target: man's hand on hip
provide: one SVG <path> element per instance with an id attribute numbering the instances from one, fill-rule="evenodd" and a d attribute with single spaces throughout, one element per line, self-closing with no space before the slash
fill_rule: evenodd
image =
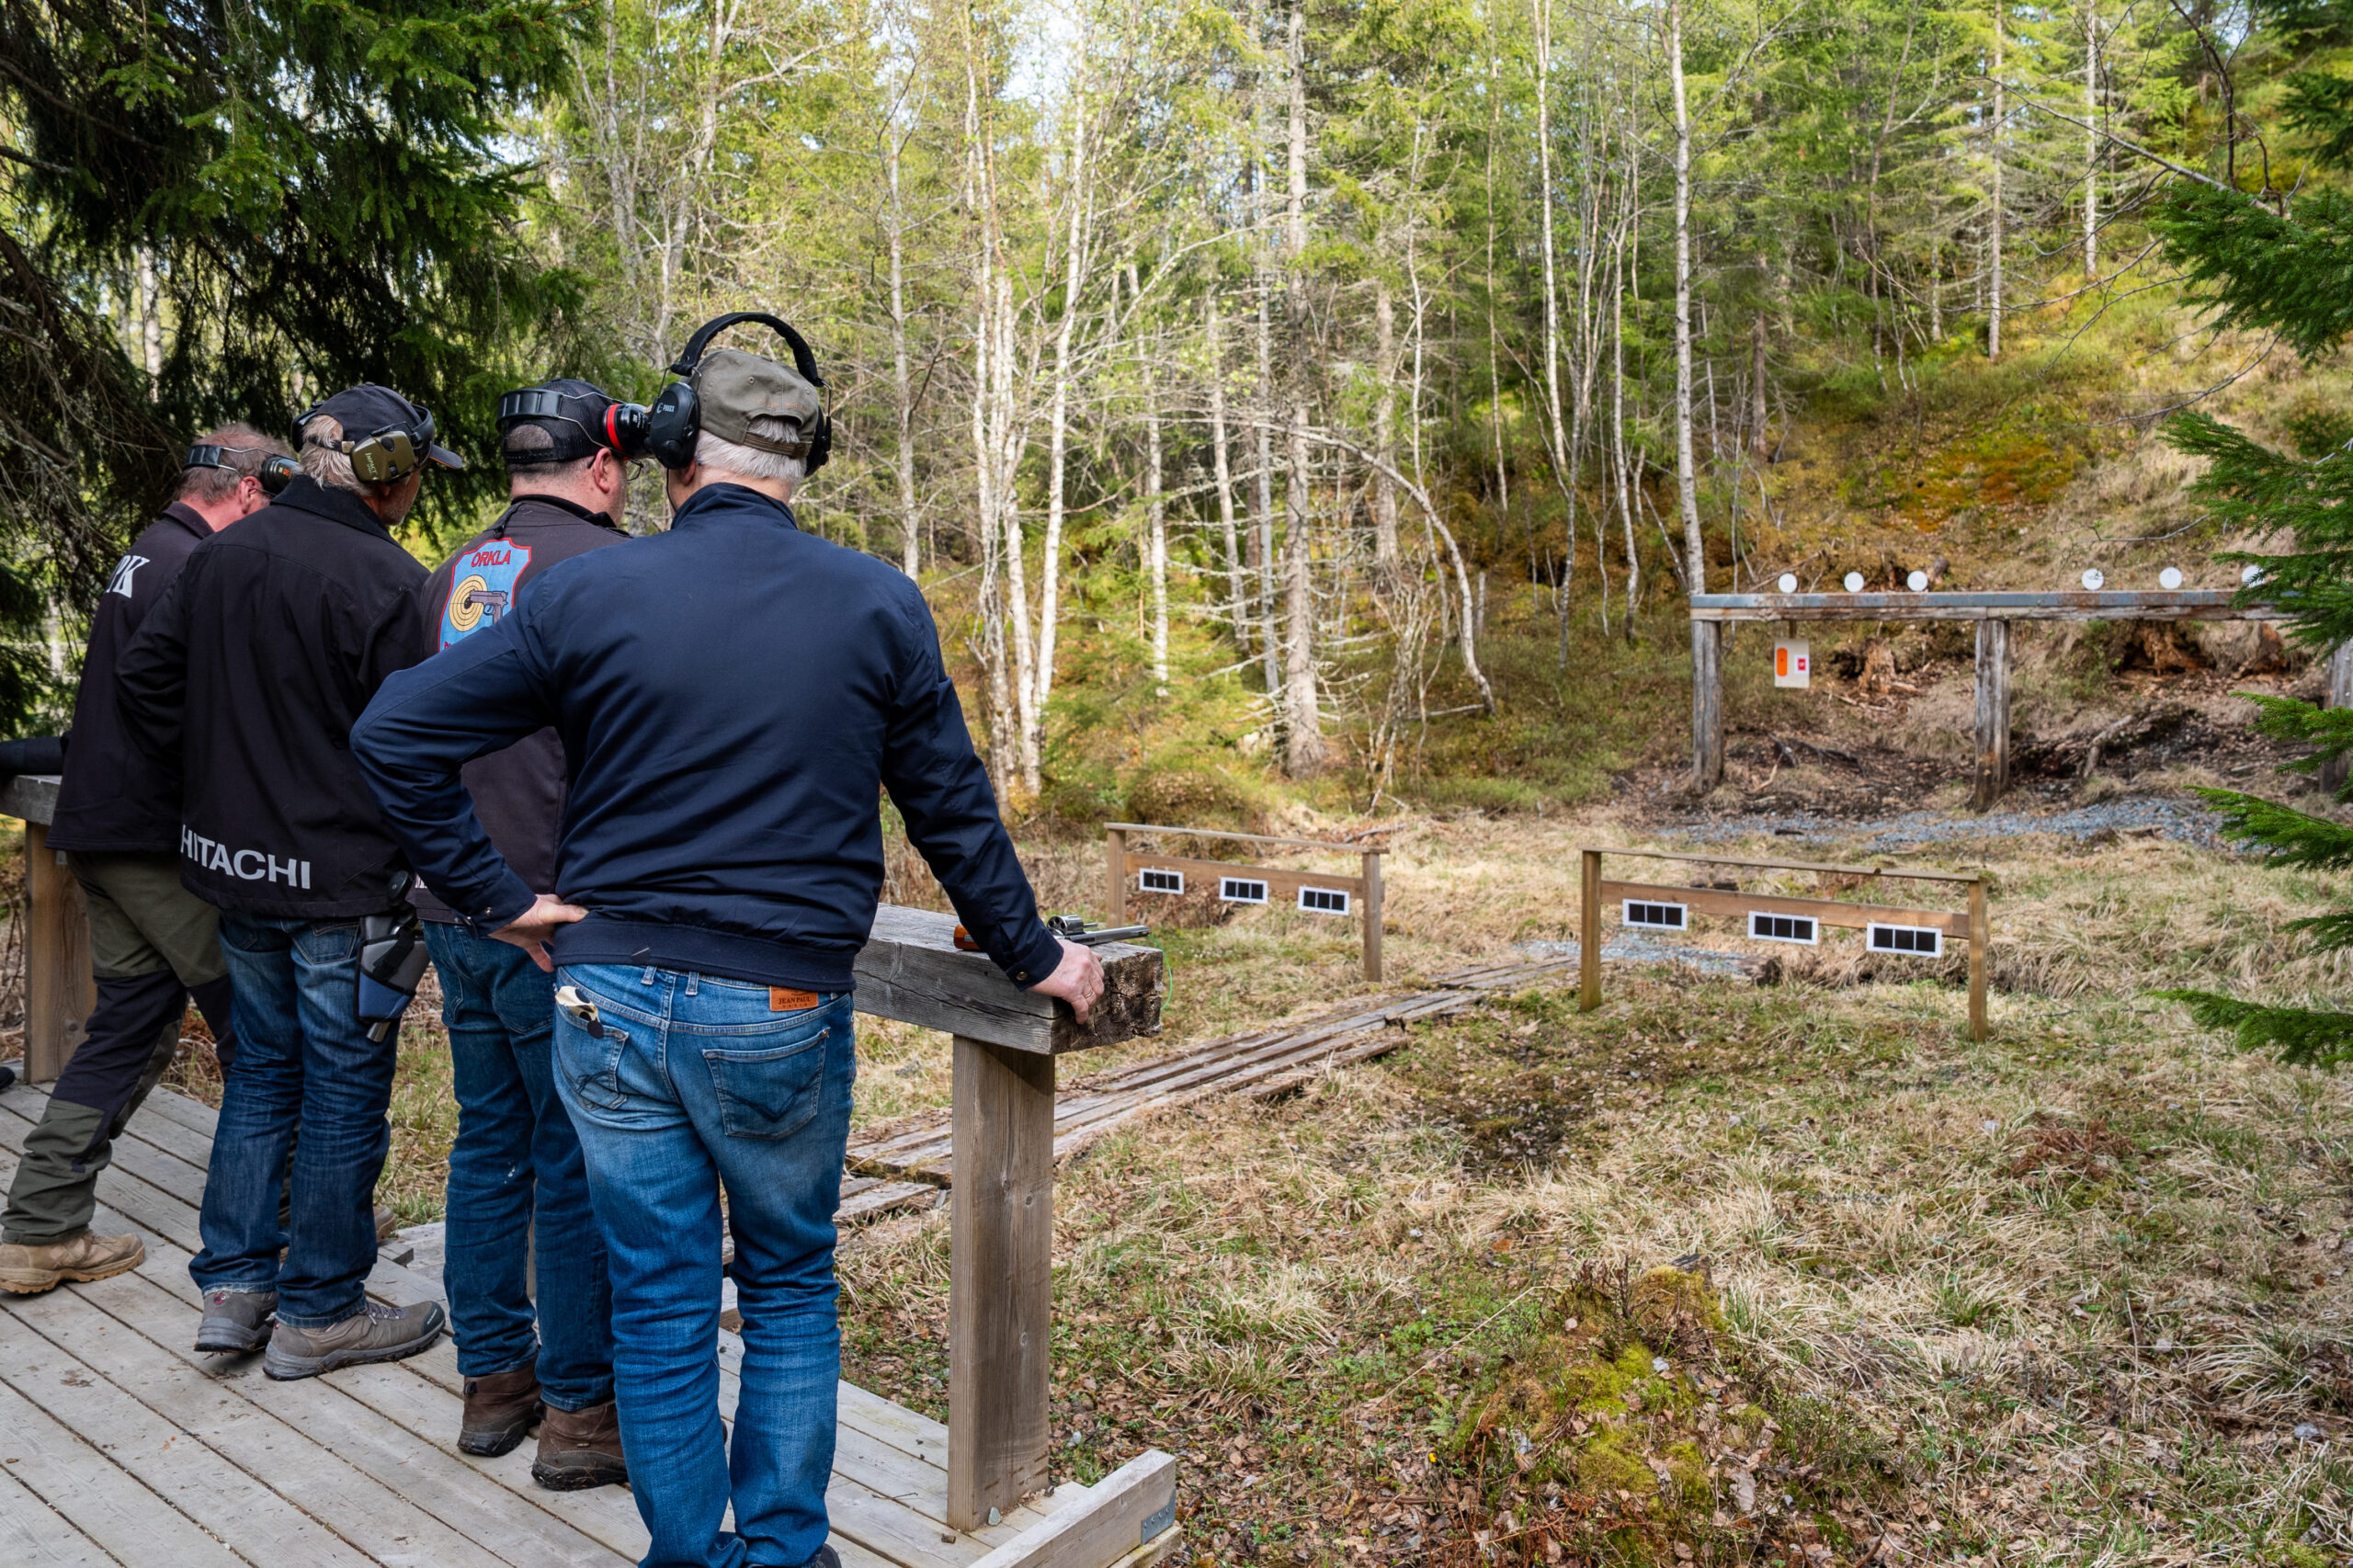
<path id="1" fill-rule="evenodd" d="M 492 933 L 493 937 L 522 948 L 541 970 L 552 972 L 554 966 L 545 946 L 558 926 L 585 919 L 588 912 L 549 894 L 537 894 L 534 904 L 514 922 Z"/>
<path id="2" fill-rule="evenodd" d="M 1091 949 L 1058 937 L 1063 950 L 1062 960 L 1051 975 L 1031 988 L 1036 992 L 1068 1001 L 1080 1023 L 1087 1022 L 1093 1006 L 1104 990 L 1103 970 L 1099 960 Z"/>

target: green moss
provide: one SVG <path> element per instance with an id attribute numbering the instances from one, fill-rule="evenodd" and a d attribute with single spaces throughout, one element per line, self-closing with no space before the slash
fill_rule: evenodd
<path id="1" fill-rule="evenodd" d="M 1666 1462 L 1670 1478 L 1679 1494 L 1679 1500 L 1688 1507 L 1705 1507 L 1712 1499 L 1712 1489 L 1705 1457 L 1696 1443 L 1687 1439 L 1670 1444 L 1666 1450 Z"/>
<path id="2" fill-rule="evenodd" d="M 1598 1437 L 1576 1455 L 1574 1479 L 1579 1488 L 1605 1498 L 1621 1490 L 1635 1497 L 1648 1495 L 1656 1486 L 1652 1471 L 1640 1458 L 1624 1450 L 1616 1436 Z"/>

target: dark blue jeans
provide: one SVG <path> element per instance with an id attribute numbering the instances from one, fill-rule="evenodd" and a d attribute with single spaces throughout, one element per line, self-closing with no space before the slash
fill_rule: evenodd
<path id="1" fill-rule="evenodd" d="M 371 1203 L 391 1139 L 387 1116 L 396 1055 L 397 1029 L 381 1043 L 370 1042 L 356 1011 L 357 922 L 305 922 L 222 914 L 220 940 L 233 983 L 238 1070 L 227 1076 L 200 1218 L 203 1246 L 189 1267 L 198 1287 L 278 1292 L 279 1321 L 308 1329 L 327 1326 L 361 1312 L 365 1281 L 378 1252 Z M 278 1222 L 291 1149 L 290 1235 Z"/>
<path id="2" fill-rule="evenodd" d="M 605 1248 L 589 1197 L 578 1140 L 554 1085 L 551 1055 L 553 980 L 521 949 L 454 925 L 426 923 L 425 937 L 441 982 L 460 1122 L 449 1168 L 445 1277 L 460 1372 L 473 1378 L 535 1365 L 547 1403 L 574 1412 L 612 1399 L 611 1299 Z M 526 1267 L 527 1248 L 536 1251 L 536 1310 Z"/>
<path id="3" fill-rule="evenodd" d="M 852 998 L 845 992 L 790 1012 L 776 1008 L 804 994 L 665 970 L 585 964 L 558 971 L 597 1008 L 599 1035 L 562 1013 L 555 1032 L 559 1084 L 580 1137 L 595 1206 L 611 1255 L 618 1409 L 633 1496 L 652 1538 L 641 1568 L 740 1568 L 808 1563 L 827 1538 L 825 1498 L 835 1447 L 839 1348 L 832 1254 L 855 1071 Z M 717 1407 L 722 1182 L 727 1194 L 745 1353 L 731 1455 Z M 721 1528 L 732 1501 L 736 1529 Z"/>

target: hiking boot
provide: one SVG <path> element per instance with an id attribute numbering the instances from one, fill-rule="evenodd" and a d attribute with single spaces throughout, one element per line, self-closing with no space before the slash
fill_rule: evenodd
<path id="1" fill-rule="evenodd" d="M 324 1328 L 303 1329 L 280 1321 L 270 1339 L 263 1365 L 266 1375 L 277 1381 L 295 1381 L 347 1366 L 397 1360 L 424 1351 L 438 1337 L 447 1317 L 441 1306 L 432 1303 L 416 1303 L 397 1307 L 364 1300 L 361 1312 Z"/>
<path id="2" fill-rule="evenodd" d="M 380 1246 L 390 1239 L 401 1227 L 400 1216 L 391 1206 L 380 1205 L 373 1206 L 372 1218 L 378 1242 Z"/>
<path id="3" fill-rule="evenodd" d="M 840 1568 L 840 1560 L 835 1549 L 828 1543 L 820 1546 L 816 1553 L 809 1560 L 803 1568 Z"/>
<path id="4" fill-rule="evenodd" d="M 0 1289 L 17 1295 L 44 1292 L 63 1281 L 88 1282 L 108 1278 L 138 1267 L 144 1259 L 143 1243 L 135 1235 L 98 1236 L 85 1228 L 54 1243 L 0 1244 Z"/>
<path id="5" fill-rule="evenodd" d="M 532 1471 L 535 1482 L 543 1488 L 558 1491 L 578 1490 L 626 1483 L 629 1475 L 623 1453 L 616 1403 L 609 1401 L 571 1413 L 548 1405 L 540 1426 L 537 1454 Z"/>
<path id="6" fill-rule="evenodd" d="M 204 1314 L 194 1346 L 199 1352 L 240 1354 L 260 1349 L 267 1343 L 278 1299 L 276 1290 L 243 1290 L 216 1288 L 204 1292 Z"/>
<path id="7" fill-rule="evenodd" d="M 463 1382 L 464 1405 L 457 1448 L 466 1454 L 494 1458 L 515 1449 L 541 1418 L 540 1389 L 534 1368 L 529 1366 L 496 1374 L 466 1378 Z"/>

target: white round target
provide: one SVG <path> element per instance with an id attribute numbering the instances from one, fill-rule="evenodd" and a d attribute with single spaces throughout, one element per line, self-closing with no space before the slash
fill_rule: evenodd
<path id="1" fill-rule="evenodd" d="M 1925 571 L 1914 570 L 1908 575 L 1906 580 L 1907 585 L 1913 592 L 1925 592 L 1928 586 L 1928 578 Z"/>
<path id="2" fill-rule="evenodd" d="M 2244 585 L 2251 586 L 2261 583 L 2264 579 L 2264 573 L 2258 565 L 2248 564 L 2242 571 L 2241 578 Z"/>
<path id="3" fill-rule="evenodd" d="M 2161 586 L 2167 591 L 2179 590 L 2184 581 L 2184 575 L 2178 568 L 2168 565 L 2160 572 L 2159 578 Z"/>
<path id="4" fill-rule="evenodd" d="M 1797 577 L 1792 574 L 1784 573 L 1778 579 L 1778 588 L 1781 594 L 1791 594 L 1797 591 L 1799 585 Z"/>
<path id="5" fill-rule="evenodd" d="M 2082 574 L 2081 582 L 2084 588 L 2089 591 L 2098 591 L 2104 586 L 2105 581 L 2104 574 L 2097 568 L 2087 569 Z"/>
<path id="6" fill-rule="evenodd" d="M 1849 572 L 1843 577 L 1843 585 L 1849 593 L 1859 593 L 1865 588 L 1865 580 L 1862 574 L 1857 572 Z"/>

